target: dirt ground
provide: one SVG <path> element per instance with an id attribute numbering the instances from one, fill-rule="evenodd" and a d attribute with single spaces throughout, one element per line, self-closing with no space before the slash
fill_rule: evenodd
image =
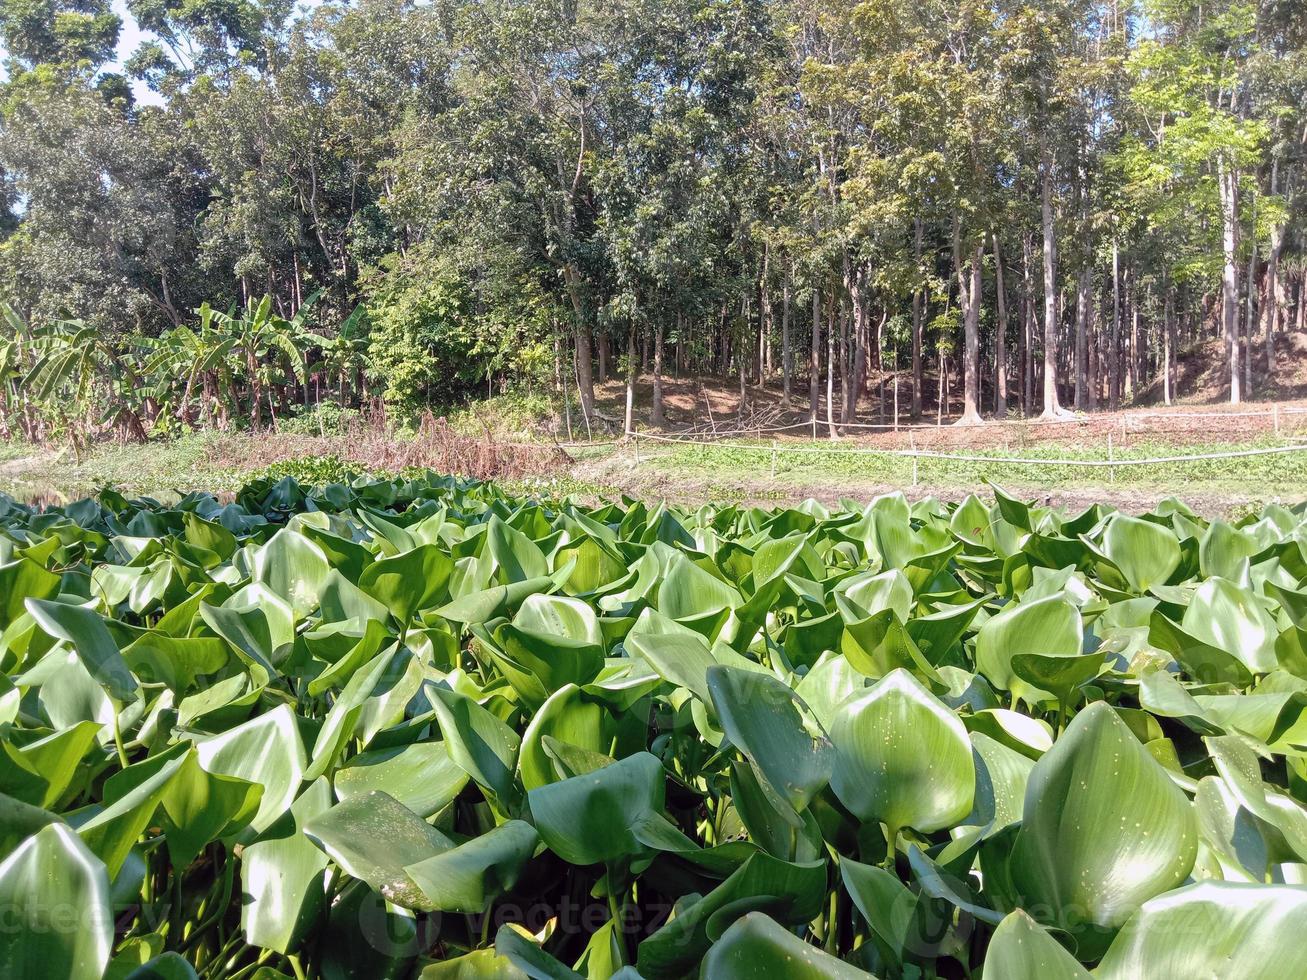
<path id="1" fill-rule="evenodd" d="M 938 426 L 933 404 L 912 427 L 908 412 L 910 394 L 905 385 L 899 395 L 901 429 L 894 430 L 892 387 L 887 388 L 883 413 L 877 385 L 859 404 L 856 422 L 885 428 L 844 427 L 836 423 L 837 435 L 853 443 L 874 448 L 939 448 L 1014 449 L 1033 444 L 1106 446 L 1110 434 L 1114 445 L 1124 447 L 1139 442 L 1185 445 L 1197 443 L 1250 441 L 1262 437 L 1307 437 L 1307 397 L 1301 396 L 1276 402 L 1250 401 L 1234 407 L 1226 403 L 1153 406 L 1075 415 L 1066 421 L 1049 424 L 1036 418 L 1022 419 L 1011 412 L 1006 420 L 987 419 L 981 426 L 955 426 L 956 416 L 945 415 Z M 710 437 L 724 432 L 744 437 L 810 440 L 806 392 L 797 383 L 789 406 L 784 405 L 778 385 L 746 389 L 749 404 L 743 419 L 739 416 L 739 390 L 717 378 L 664 379 L 665 433 Z M 597 403 L 605 414 L 621 415 L 625 392 L 620 382 L 610 382 L 597 388 Z M 648 430 L 648 408 L 652 398 L 652 380 L 641 377 L 636 386 L 637 427 Z M 819 438 L 827 438 L 824 398 L 816 431 Z"/>

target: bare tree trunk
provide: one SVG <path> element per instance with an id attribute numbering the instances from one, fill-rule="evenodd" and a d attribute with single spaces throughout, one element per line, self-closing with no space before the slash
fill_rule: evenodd
<path id="1" fill-rule="evenodd" d="M 650 421 L 652 426 L 660 428 L 665 425 L 663 400 L 662 378 L 664 351 L 664 329 L 661 317 L 657 321 L 654 345 L 653 362 L 653 389 Z"/>
<path id="2" fill-rule="evenodd" d="M 836 353 L 835 348 L 837 304 L 836 289 L 831 289 L 828 300 L 827 347 L 826 402 L 827 425 L 829 437 L 833 439 L 837 436 L 834 418 L 834 378 L 836 370 Z"/>
<path id="3" fill-rule="evenodd" d="M 1057 389 L 1058 319 L 1057 313 L 1056 250 L 1052 208 L 1052 163 L 1046 145 L 1041 153 L 1041 207 L 1043 242 L 1044 327 L 1043 354 L 1043 417 L 1056 418 L 1064 414 L 1059 401 Z"/>
<path id="4" fill-rule="evenodd" d="M 1256 326 L 1256 278 L 1257 244 L 1254 236 L 1250 253 L 1245 282 L 1245 308 L 1242 351 L 1243 379 L 1243 391 L 1251 397 L 1252 391 L 1252 369 L 1253 345 Z"/>
<path id="5" fill-rule="evenodd" d="M 764 243 L 764 254 L 762 272 L 759 284 L 759 296 L 760 304 L 758 342 L 758 379 L 760 385 L 765 385 L 771 373 L 770 339 L 771 341 L 773 314 L 770 287 L 770 248 Z"/>
<path id="6" fill-rule="evenodd" d="M 575 356 L 579 399 L 585 423 L 588 429 L 592 424 L 595 402 L 590 328 L 578 322 L 574 329 L 575 347 Z"/>
<path id="7" fill-rule="evenodd" d="M 849 327 L 850 323 L 848 293 L 839 295 L 836 315 L 839 331 L 837 343 L 837 351 L 839 367 L 839 382 L 840 404 L 838 416 L 840 422 L 847 421 L 846 413 L 851 384 L 851 368 Z"/>
<path id="8" fill-rule="evenodd" d="M 741 302 L 741 326 L 739 333 L 736 355 L 739 377 L 739 395 L 737 417 L 742 427 L 747 408 L 747 375 L 750 369 L 750 359 L 747 341 L 750 332 L 749 321 L 749 293 L 746 289 Z"/>
<path id="9" fill-rule="evenodd" d="M 995 262 L 997 316 L 995 331 L 995 346 L 994 350 L 995 368 L 995 416 L 1001 420 L 1006 417 L 1008 396 L 1006 350 L 1007 316 L 1003 269 L 998 234 L 993 232 L 992 237 Z"/>
<path id="10" fill-rule="evenodd" d="M 1237 175 L 1223 158 L 1218 160 L 1218 178 L 1222 215 L 1222 246 L 1224 259 L 1222 281 L 1222 327 L 1224 334 L 1230 381 L 1230 403 L 1235 404 L 1242 402 L 1241 375 L 1239 360 L 1238 323 L 1238 271 L 1237 267 L 1238 223 Z"/>
<path id="11" fill-rule="evenodd" d="M 1126 380 L 1131 399 L 1137 398 L 1139 386 L 1139 375 L 1138 370 L 1140 353 L 1139 348 L 1138 315 L 1138 298 L 1131 269 L 1127 267 L 1125 274 L 1125 304 L 1130 316 L 1130 329 L 1128 341 L 1128 355 L 1126 359 Z"/>
<path id="12" fill-rule="evenodd" d="M 922 344 L 923 324 L 926 301 L 923 289 L 917 288 L 913 290 L 912 303 L 912 336 L 911 340 L 912 370 L 912 379 L 911 418 L 915 421 L 920 418 L 922 410 L 922 393 L 923 381 Z M 914 255 L 917 268 L 919 273 L 921 264 L 923 237 L 923 220 L 917 215 L 914 219 Z"/>
<path id="13" fill-rule="evenodd" d="M 810 419 L 813 424 L 813 431 L 815 435 L 815 424 L 819 416 L 820 354 L 821 332 L 821 299 L 819 286 L 814 285 L 812 299 L 812 320 L 810 350 L 809 394 L 810 404 Z"/>
<path id="14" fill-rule="evenodd" d="M 793 354 L 790 335 L 791 317 L 792 286 L 790 264 L 786 262 L 783 285 L 783 298 L 781 341 L 782 346 L 783 404 L 788 407 L 791 397 L 793 366 Z"/>
<path id="15" fill-rule="evenodd" d="M 964 339 L 962 372 L 963 378 L 963 409 L 957 425 L 980 424 L 978 363 L 979 311 L 981 283 L 981 265 L 983 261 L 983 244 L 977 243 L 969 257 L 969 265 L 963 262 L 961 247 L 959 218 L 955 214 L 953 222 L 953 256 L 958 285 L 959 301 L 963 315 Z"/>
<path id="16" fill-rule="evenodd" d="M 1272 230 L 1267 264 L 1265 294 L 1261 315 L 1267 364 L 1267 382 L 1273 381 L 1274 373 L 1274 334 L 1279 316 L 1282 296 L 1282 287 L 1279 280 L 1279 262 L 1284 240 L 1284 226 L 1278 223 Z"/>
<path id="17" fill-rule="evenodd" d="M 1168 406 L 1172 403 L 1173 392 L 1172 369 L 1174 338 L 1174 289 L 1167 280 L 1164 284 L 1165 292 L 1163 318 L 1163 384 L 1164 404 Z"/>
<path id="18" fill-rule="evenodd" d="M 608 381 L 610 374 L 610 362 L 611 358 L 610 347 L 610 339 L 606 331 L 600 331 L 596 339 L 598 367 L 598 383 L 603 384 Z"/>
<path id="19" fill-rule="evenodd" d="M 627 434 L 633 433 L 634 419 L 633 415 L 635 386 L 637 371 L 637 362 L 636 331 L 633 323 L 628 328 L 627 351 L 627 360 L 624 427 Z"/>
<path id="20" fill-rule="evenodd" d="M 1085 411 L 1088 407 L 1087 396 L 1089 367 L 1088 358 L 1088 339 L 1087 332 L 1090 302 L 1090 274 L 1087 266 L 1082 266 L 1078 279 L 1076 302 L 1075 331 L 1074 404 L 1077 411 Z"/>
<path id="21" fill-rule="evenodd" d="M 1109 407 L 1113 412 L 1120 408 L 1121 395 L 1119 347 L 1121 310 L 1119 254 L 1118 243 L 1114 238 L 1112 246 L 1112 299 L 1113 305 L 1111 330 L 1108 354 Z"/>
<path id="22" fill-rule="evenodd" d="M 1031 270 L 1032 264 L 1032 244 L 1030 232 L 1023 232 L 1022 240 L 1023 252 L 1023 263 L 1022 316 L 1019 357 L 1021 380 L 1021 409 L 1023 417 L 1032 413 L 1033 406 L 1034 376 L 1034 325 L 1035 321 L 1034 288 Z"/>

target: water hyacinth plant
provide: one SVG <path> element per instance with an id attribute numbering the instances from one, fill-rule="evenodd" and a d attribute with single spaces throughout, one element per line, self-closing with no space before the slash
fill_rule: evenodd
<path id="1" fill-rule="evenodd" d="M 776 509 L 518 498 L 488 485 L 432 476 L 307 488 L 288 478 L 253 482 L 229 502 L 194 493 L 169 504 L 112 493 L 42 512 L 0 498 L 0 908 L 0 975 L 75 977 L 320 977 L 741 978 L 978 977 L 1023 980 L 1181 976 L 1307 976 L 1307 686 L 1307 521 L 1279 505 L 1236 523 L 1204 520 L 1176 501 L 1134 517 L 1097 505 L 1075 515 L 1027 504 L 1000 491 L 952 504 L 901 497 Z"/>

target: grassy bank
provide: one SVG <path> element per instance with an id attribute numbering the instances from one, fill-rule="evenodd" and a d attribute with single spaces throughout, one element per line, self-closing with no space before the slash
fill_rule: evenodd
<path id="1" fill-rule="evenodd" d="M 891 489 L 954 498 L 992 481 L 1028 497 L 1093 498 L 1134 504 L 1174 494 L 1212 512 L 1227 512 L 1272 501 L 1295 502 L 1307 498 L 1307 452 L 1131 466 L 1131 460 L 1237 452 L 1286 445 L 1268 436 L 1238 442 L 1226 440 L 1177 445 L 1159 440 L 1143 440 L 1112 450 L 1116 468 L 1073 466 L 1055 461 L 1104 459 L 1104 446 L 1093 444 L 1043 444 L 1010 448 L 952 449 L 945 452 L 977 459 L 911 458 L 875 451 L 854 442 L 782 442 L 774 449 L 769 441 L 732 440 L 730 445 L 684 445 L 641 439 L 639 446 L 606 444 L 570 450 L 570 459 L 559 457 L 522 468 L 503 466 L 495 478 L 523 492 L 539 486 L 589 497 L 613 497 L 623 492 L 661 495 L 676 499 L 780 501 L 813 498 L 864 497 Z M 424 454 L 412 439 L 376 439 L 366 447 L 355 441 L 282 434 L 255 437 L 197 433 L 147 444 L 101 444 L 77 459 L 69 452 L 0 442 L 0 491 L 23 500 L 66 501 L 111 485 L 126 493 L 162 498 L 187 490 L 233 491 L 255 474 L 290 477 L 317 484 L 369 473 L 393 475 L 442 464 L 440 455 Z M 518 450 L 481 443 L 473 446 L 482 456 Z M 1033 461 L 1019 465 L 1003 461 L 1009 456 Z"/>

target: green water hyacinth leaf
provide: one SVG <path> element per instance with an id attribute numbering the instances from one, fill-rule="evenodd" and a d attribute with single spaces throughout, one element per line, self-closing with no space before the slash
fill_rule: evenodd
<path id="1" fill-rule="evenodd" d="M 305 770 L 305 753 L 293 712 L 287 704 L 277 708 L 246 723 L 197 744 L 196 751 L 199 765 L 210 774 L 235 777 L 263 787 L 258 809 L 249 823 L 253 831 L 262 832 L 286 813 L 297 795 Z"/>
<path id="2" fill-rule="evenodd" d="M 586 685 L 596 677 L 604 665 L 604 652 L 601 645 L 560 634 L 520 628 L 513 624 L 505 624 L 495 631 L 493 644 L 488 645 L 490 655 L 521 696 L 534 705 L 542 702 L 556 690 L 567 684 Z"/>
<path id="3" fill-rule="evenodd" d="M 1226 882 L 1203 882 L 1156 897 L 1145 903 L 1126 924 L 1094 973 L 1099 980 L 1131 980 L 1142 977 L 1238 977 L 1242 980 L 1274 980 L 1307 975 L 1307 945 L 1297 940 L 1307 928 L 1307 887 Z"/>
<path id="4" fill-rule="evenodd" d="M 518 762 L 523 787 L 528 791 L 556 781 L 560 778 L 553 758 L 546 747 L 546 739 L 552 739 L 573 748 L 597 754 L 606 752 L 611 746 L 615 725 L 604 705 L 598 699 L 588 696 L 578 686 L 569 684 L 555 692 L 533 715 L 523 735 Z"/>
<path id="5" fill-rule="evenodd" d="M 540 548 L 529 538 L 497 517 L 491 517 L 486 533 L 486 547 L 496 567 L 495 575 L 501 585 L 509 585 L 543 577 L 549 574 L 548 562 Z"/>
<path id="6" fill-rule="evenodd" d="M 1043 693 L 1023 683 L 1013 670 L 1012 659 L 1020 654 L 1034 654 L 1042 656 L 1073 657 L 1082 654 L 1083 628 L 1080 612 L 1072 602 L 1061 596 L 1055 595 L 1031 601 L 1010 604 L 982 625 L 976 636 L 976 667 L 996 687 L 1022 696 L 1039 698 Z"/>
<path id="7" fill-rule="evenodd" d="M 110 878 L 116 878 L 132 847 L 151 821 L 170 783 L 184 765 L 192 750 L 189 746 L 179 743 L 160 755 L 121 770 L 106 782 L 104 794 L 105 807 L 77 828 L 80 836 L 105 864 Z"/>
<path id="8" fill-rule="evenodd" d="M 927 898 L 905 886 L 898 877 L 885 869 L 843 858 L 840 862 L 841 879 L 854 904 L 872 931 L 878 949 L 891 965 L 901 970 L 905 963 L 927 958 L 938 949 L 937 929 L 932 929 L 931 917 L 927 908 Z"/>
<path id="9" fill-rule="evenodd" d="M 235 777 L 207 772 L 200 764 L 197 753 L 192 749 L 165 787 L 161 799 L 161 820 L 165 833 L 165 843 L 174 866 L 185 868 L 210 842 L 233 835 L 244 829 L 258 811 L 264 789 L 262 784 Z"/>
<path id="10" fill-rule="evenodd" d="M 444 743 L 440 741 L 428 741 L 372 750 L 355 755 L 335 773 L 333 784 L 338 798 L 343 801 L 378 790 L 383 790 L 424 819 L 440 811 L 457 797 L 469 780 L 469 776 L 452 760 Z"/>
<path id="11" fill-rule="evenodd" d="M 980 732 L 970 732 L 976 771 L 976 790 L 972 812 L 959 824 L 959 828 L 975 827 L 983 837 L 989 837 L 1022 820 L 1024 797 L 1034 763 L 1029 758 Z"/>
<path id="12" fill-rule="evenodd" d="M 531 789 L 527 795 L 532 819 L 544 843 L 564 860 L 577 865 L 587 865 L 613 861 L 639 852 L 642 846 L 631 828 L 647 815 L 661 813 L 664 805 L 665 777 L 660 759 L 642 751 L 596 771 Z"/>
<path id="13" fill-rule="evenodd" d="M 1079 713 L 1049 751 L 1036 763 L 1029 776 L 1020 830 L 1009 863 L 1009 873 L 1024 907 L 1046 910 L 1049 922 L 1076 935 L 1083 951 L 1092 956 L 1143 902 L 1183 882 L 1195 862 L 1198 842 L 1197 821 L 1190 802 L 1109 705 L 1097 701 Z"/>
<path id="14" fill-rule="evenodd" d="M 412 909 L 426 908 L 422 891 L 403 869 L 454 847 L 454 842 L 386 793 L 376 790 L 351 798 L 310 819 L 304 827 L 305 834 L 329 855 L 343 871 L 365 882 L 392 903 Z"/>
<path id="15" fill-rule="evenodd" d="M 464 772 L 505 806 L 511 805 L 518 796 L 514 775 L 521 739 L 511 728 L 468 696 L 446 688 L 430 688 L 432 703 L 449 756 Z"/>
<path id="16" fill-rule="evenodd" d="M 226 503 L 196 492 L 169 503 L 105 493 L 100 500 L 30 507 L 0 500 L 0 863 L 27 859 L 62 834 L 92 871 L 88 907 L 101 908 L 95 977 L 239 975 L 262 980 L 485 976 L 647 980 L 749 976 L 1015 977 L 1294 976 L 1307 972 L 1297 952 L 1307 852 L 1307 515 L 1279 505 L 1222 525 L 1169 500 L 1141 517 L 1099 503 L 1074 514 L 1001 494 L 957 503 L 899 496 L 785 508 L 561 500 L 548 482 L 522 497 L 493 484 L 409 471 L 401 478 L 310 487 L 290 478 L 259 478 Z M 61 975 L 69 960 L 57 913 L 28 904 L 0 950 L 41 943 L 42 961 L 14 975 Z M 116 698 L 103 677 L 118 655 L 135 691 Z M 76 860 L 68 870 L 21 891 L 52 891 L 78 879 Z M 87 623 L 94 637 L 42 621 L 29 608 Z"/>
<path id="17" fill-rule="evenodd" d="M 330 786 L 324 778 L 313 783 L 292 805 L 277 827 L 258 841 L 246 847 L 241 856 L 241 924 L 247 943 L 284 954 L 296 950 L 321 913 L 326 898 L 324 874 L 328 866 L 327 856 L 302 832 L 305 825 L 331 807 Z"/>
<path id="18" fill-rule="evenodd" d="M 62 823 L 52 823 L 32 834 L 0 863 L 0 904 L 18 927 L 0 930 L 0 974 L 9 977 L 58 977 L 70 980 L 99 980 L 108 964 L 113 936 L 113 916 L 110 904 L 108 876 L 103 865 L 71 829 Z"/>
<path id="19" fill-rule="evenodd" d="M 713 943 L 738 919 L 750 912 L 760 911 L 783 923 L 792 924 L 810 921 L 819 911 L 825 890 L 827 870 L 825 860 L 790 863 L 759 852 L 752 856 L 723 882 L 706 895 L 681 903 L 675 915 L 655 933 L 640 943 L 636 965 L 639 975 L 649 980 L 676 980 L 690 975 Z"/>
<path id="20" fill-rule="evenodd" d="M 843 581 L 836 587 L 836 594 L 844 596 L 859 612 L 859 618 L 878 613 L 886 609 L 891 610 L 900 622 L 908 622 L 913 602 L 912 587 L 904 573 L 896 568 L 878 574 L 864 573 Z"/>
<path id="21" fill-rule="evenodd" d="M 1013 675 L 1028 684 L 1032 690 L 1045 690 L 1057 696 L 1059 700 L 1065 702 L 1070 700 L 1072 692 L 1097 676 L 1103 665 L 1103 654 L 1092 653 L 1075 656 L 1056 656 L 1028 653 L 1013 655 L 1010 664 Z"/>
<path id="22" fill-rule="evenodd" d="M 677 554 L 669 563 L 659 588 L 657 606 L 660 613 L 674 620 L 693 620 L 741 605 L 743 600 L 736 589 L 697 565 L 681 554 Z"/>
<path id="23" fill-rule="evenodd" d="M 6 629 L 26 611 L 25 603 L 28 599 L 41 600 L 51 599 L 58 594 L 61 578 L 29 558 L 23 557 L 0 566 L 0 630 Z"/>
<path id="24" fill-rule="evenodd" d="M 88 608 L 45 599 L 28 599 L 26 608 L 41 629 L 50 635 L 70 644 L 89 673 L 115 701 L 122 702 L 133 698 L 138 687 L 117 645 L 99 614 Z"/>
<path id="25" fill-rule="evenodd" d="M 401 625 L 407 625 L 418 610 L 434 605 L 443 598 L 454 566 L 450 558 L 435 545 L 423 544 L 413 549 L 391 557 L 378 559 L 364 569 L 358 580 L 360 590 L 381 602 Z"/>
<path id="26" fill-rule="evenodd" d="M 496 934 L 494 946 L 495 951 L 530 977 L 540 980 L 582 980 L 581 976 L 542 950 L 538 944 L 525 936 L 516 928 L 506 925 L 500 928 Z"/>
<path id="27" fill-rule="evenodd" d="M 210 637 L 175 637 L 154 632 L 143 635 L 122 650 L 123 658 L 129 668 L 142 683 L 163 683 L 176 693 L 183 694 L 195 687 L 199 677 L 218 673 L 228 662 L 228 651 L 222 640 Z"/>
<path id="28" fill-rule="evenodd" d="M 559 636 L 597 646 L 603 646 L 604 639 L 598 618 L 589 605 L 577 599 L 561 596 L 538 594 L 526 597 L 513 619 L 513 626 L 536 634 Z"/>
<path id="29" fill-rule="evenodd" d="M 1104 530 L 1101 547 L 1103 553 L 1121 573 L 1133 591 L 1142 594 L 1154 585 L 1165 585 L 1181 563 L 1180 543 L 1167 528 L 1153 522 L 1118 514 L 1112 517 Z"/>
<path id="30" fill-rule="evenodd" d="M 254 552 L 251 564 L 251 576 L 254 581 L 261 582 L 290 605 L 297 618 L 318 607 L 322 584 L 330 569 L 327 557 L 320 547 L 300 533 L 284 528 L 275 533 L 269 541 Z"/>
<path id="31" fill-rule="evenodd" d="M 1224 579 L 1209 579 L 1196 590 L 1181 622 L 1186 632 L 1201 642 L 1232 655 L 1254 674 L 1268 673 L 1278 665 L 1274 644 L 1278 633 L 1269 615 L 1260 605 L 1250 591 Z"/>
<path id="32" fill-rule="evenodd" d="M 626 643 L 631 652 L 644 659 L 660 677 L 672 684 L 690 691 L 703 703 L 710 704 L 712 699 L 707 686 L 707 671 L 718 663 L 702 637 L 691 632 L 633 633 L 628 636 Z"/>
<path id="33" fill-rule="evenodd" d="M 184 536 L 189 543 L 214 553 L 221 560 L 228 560 L 238 547 L 238 541 L 232 532 L 218 523 L 206 520 L 192 512 L 183 514 Z"/>
<path id="34" fill-rule="evenodd" d="M 448 912 L 481 913 L 496 896 L 513 887 L 523 868 L 533 855 L 540 839 L 536 829 L 524 821 L 511 820 L 460 845 L 405 867 L 404 872 L 422 894 L 425 907 Z"/>
<path id="35" fill-rule="evenodd" d="M 0 745 L 0 791 L 26 803 L 41 807 L 51 807 L 62 798 L 72 783 L 79 765 L 95 743 L 102 726 L 94 721 L 84 721 L 18 748 L 6 744 Z"/>
<path id="36" fill-rule="evenodd" d="M 957 824 L 971 811 L 974 800 L 976 773 L 966 729 L 955 713 L 926 690 L 909 672 L 899 669 L 841 706 L 831 724 L 830 738 L 836 752 L 831 785 L 839 800 L 860 819 L 880 821 L 894 834 L 908 827 L 927 833 Z"/>
<path id="37" fill-rule="evenodd" d="M 1005 980 L 1091 980 L 1091 974 L 1080 965 L 1073 956 L 1033 919 L 1019 908 L 1003 919 L 992 936 L 985 958 L 984 969 L 986 977 L 999 977 Z M 1139 977 L 1155 975 L 1140 973 Z"/>
<path id="38" fill-rule="evenodd" d="M 775 980 L 874 980 L 871 975 L 817 949 L 797 937 L 761 912 L 751 912 L 735 922 L 711 948 L 702 965 L 700 976 L 706 980 L 755 980 L 764 976 Z"/>
<path id="39" fill-rule="evenodd" d="M 826 787 L 832 771 L 833 753 L 831 743 L 821 731 L 805 726 L 800 703 L 792 689 L 777 679 L 759 673 L 715 665 L 707 671 L 707 683 L 721 726 L 733 745 L 740 749 L 771 794 L 797 813 L 806 808 L 816 794 Z"/>

